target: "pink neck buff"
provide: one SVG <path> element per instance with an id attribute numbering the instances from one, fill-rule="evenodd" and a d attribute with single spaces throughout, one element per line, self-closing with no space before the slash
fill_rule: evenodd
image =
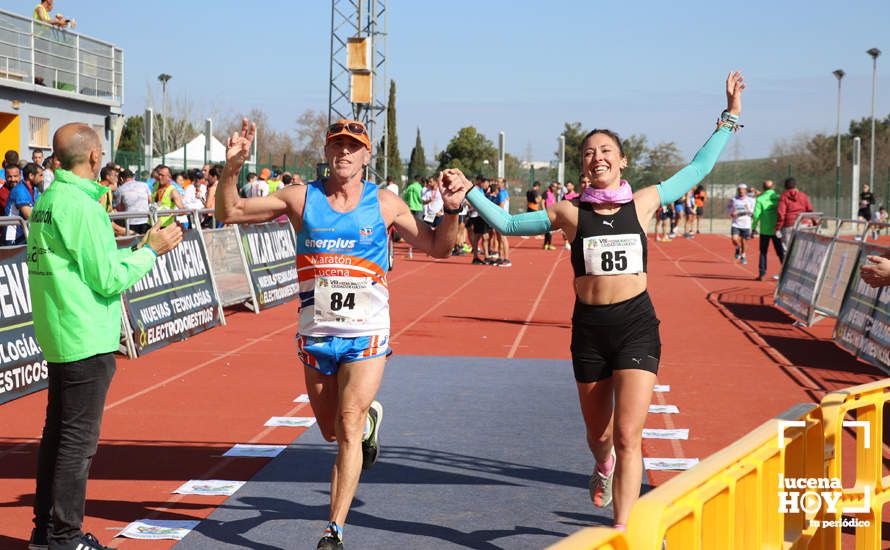
<path id="1" fill-rule="evenodd" d="M 633 201 L 633 194 L 630 184 L 625 180 L 621 180 L 620 186 L 616 189 L 601 189 L 590 186 L 584 189 L 580 199 L 581 202 L 587 202 L 595 204 L 624 204 Z"/>

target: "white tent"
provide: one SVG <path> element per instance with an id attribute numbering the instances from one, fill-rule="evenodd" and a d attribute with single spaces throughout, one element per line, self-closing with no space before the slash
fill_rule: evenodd
<path id="1" fill-rule="evenodd" d="M 184 158 L 188 168 L 201 168 L 205 161 L 205 136 L 202 132 L 180 149 L 168 153 L 163 157 L 167 165 L 171 167 L 174 171 L 179 168 L 184 166 Z M 208 163 L 225 163 L 225 146 L 217 139 L 211 135 L 210 140 L 210 146 L 207 158 Z M 159 157 L 154 160 L 159 161 Z"/>

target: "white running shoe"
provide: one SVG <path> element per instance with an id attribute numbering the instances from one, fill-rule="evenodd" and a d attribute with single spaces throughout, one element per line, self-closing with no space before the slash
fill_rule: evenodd
<path id="1" fill-rule="evenodd" d="M 613 447 L 611 451 L 611 455 L 613 462 L 613 467 L 611 471 L 608 475 L 601 474 L 595 467 L 594 471 L 589 480 L 589 488 L 590 498 L 596 507 L 603 508 L 609 505 L 612 501 L 612 485 L 616 467 L 617 458 Z"/>

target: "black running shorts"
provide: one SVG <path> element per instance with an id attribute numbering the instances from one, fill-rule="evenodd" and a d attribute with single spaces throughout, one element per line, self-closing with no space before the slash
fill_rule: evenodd
<path id="1" fill-rule="evenodd" d="M 481 216 L 474 218 L 472 218 L 473 222 L 473 231 L 477 234 L 484 234 L 490 232 L 491 228 L 485 221 Z"/>
<path id="2" fill-rule="evenodd" d="M 571 349 L 575 380 L 586 384 L 611 377 L 614 370 L 629 369 L 641 369 L 657 374 L 661 347 L 657 318 L 648 291 L 617 304 L 599 305 L 588 305 L 576 300 L 573 316 Z"/>

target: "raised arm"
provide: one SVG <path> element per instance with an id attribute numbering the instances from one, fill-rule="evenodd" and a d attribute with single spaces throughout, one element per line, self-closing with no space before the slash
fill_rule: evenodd
<path id="1" fill-rule="evenodd" d="M 435 231 L 424 223 L 418 222 L 409 209 L 406 203 L 395 194 L 388 192 L 383 192 L 387 206 L 394 210 L 393 223 L 401 236 L 413 247 L 426 251 L 432 256 L 438 258 L 444 258 L 449 256 L 457 240 L 458 228 L 458 213 L 466 192 L 470 185 L 458 170 L 446 170 L 442 175 L 443 185 L 441 190 L 445 215 Z"/>
<path id="2" fill-rule="evenodd" d="M 257 223 L 271 220 L 287 213 L 287 204 L 278 193 L 268 196 L 246 199 L 239 197 L 237 191 L 237 179 L 242 166 L 249 156 L 251 144 L 256 134 L 256 125 L 243 118 L 241 131 L 235 133 L 227 140 L 226 161 L 223 173 L 216 187 L 215 202 L 215 212 L 217 220 L 224 223 Z"/>
<path id="3" fill-rule="evenodd" d="M 513 236 L 522 235 L 536 235 L 544 233 L 550 230 L 552 226 L 551 213 L 547 210 L 542 210 L 511 215 L 498 205 L 489 200 L 479 188 L 474 186 L 472 190 L 467 194 L 467 199 L 479 213 L 488 224 L 501 234 Z"/>
<path id="4" fill-rule="evenodd" d="M 741 111 L 741 95 L 746 86 L 740 71 L 729 72 L 726 82 L 727 107 L 721 117 L 716 130 L 696 154 L 690 164 L 665 181 L 655 186 L 642 189 L 635 194 L 635 200 L 641 202 L 644 210 L 651 210 L 652 214 L 661 206 L 671 204 L 696 185 L 712 170 L 734 130 L 738 127 L 738 122 Z"/>

